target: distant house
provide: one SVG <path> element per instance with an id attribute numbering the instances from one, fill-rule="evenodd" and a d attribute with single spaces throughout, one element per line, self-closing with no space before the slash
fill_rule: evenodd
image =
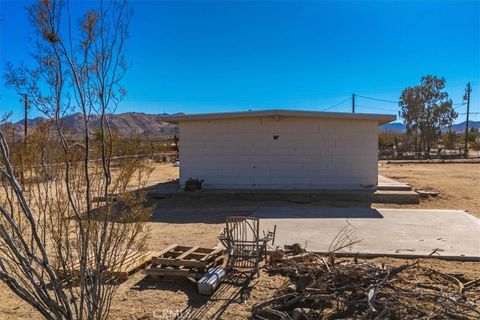
<path id="1" fill-rule="evenodd" d="M 182 115 L 163 118 L 166 122 L 179 123 L 180 184 L 183 186 L 187 178 L 204 179 L 203 188 L 218 189 L 335 189 L 352 190 L 376 188 L 378 177 L 377 157 L 378 139 L 377 126 L 396 120 L 394 115 L 345 113 L 287 110 L 265 110 L 258 111 Z"/>

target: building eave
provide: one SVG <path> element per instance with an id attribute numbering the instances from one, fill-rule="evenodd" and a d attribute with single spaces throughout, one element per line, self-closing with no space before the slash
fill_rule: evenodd
<path id="1" fill-rule="evenodd" d="M 355 113 L 337 112 L 308 111 L 304 110 L 294 110 L 272 109 L 270 110 L 248 111 L 215 113 L 189 114 L 162 117 L 162 120 L 171 123 L 178 123 L 186 121 L 214 120 L 227 119 L 236 119 L 258 117 L 299 117 L 314 118 L 333 119 L 352 120 L 375 121 L 379 126 L 396 120 L 396 115 L 386 114 Z"/>

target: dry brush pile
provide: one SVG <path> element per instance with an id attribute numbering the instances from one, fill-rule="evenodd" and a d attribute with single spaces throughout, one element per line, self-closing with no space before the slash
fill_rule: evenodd
<path id="1" fill-rule="evenodd" d="M 335 259 L 333 254 L 322 256 L 305 252 L 286 253 L 283 251 L 276 254 L 277 259 L 265 267 L 269 274 L 281 274 L 289 277 L 289 281 L 272 299 L 255 305 L 252 310 L 252 318 L 257 319 L 335 319 L 342 318 L 365 319 L 480 319 L 480 279 L 468 279 L 459 273 L 454 274 L 444 273 L 422 265 L 422 260 L 411 261 L 399 266 L 378 265 L 367 261 L 359 263 L 357 259 Z"/>

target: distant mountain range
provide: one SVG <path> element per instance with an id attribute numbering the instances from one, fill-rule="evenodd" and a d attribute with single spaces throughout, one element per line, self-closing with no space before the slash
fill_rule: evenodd
<path id="1" fill-rule="evenodd" d="M 113 130 L 125 136 L 134 135 L 138 135 L 142 137 L 151 139 L 158 138 L 168 138 L 178 133 L 178 126 L 161 120 L 169 114 L 151 114 L 132 112 L 123 113 L 110 115 L 110 125 Z M 62 118 L 62 124 L 71 138 L 80 138 L 83 133 L 83 116 L 79 113 L 75 113 Z M 24 121 L 23 119 L 13 124 L 17 137 L 23 137 L 24 127 Z M 90 118 L 90 126 L 92 130 L 100 127 L 100 117 L 95 115 Z M 41 121 L 46 119 L 42 117 L 38 117 L 33 119 L 28 119 L 28 129 L 34 128 Z"/>
<path id="2" fill-rule="evenodd" d="M 402 133 L 406 131 L 405 125 L 402 123 L 394 122 L 396 123 L 390 123 L 380 126 L 379 127 L 379 131 L 386 131 L 384 130 Z M 466 120 L 462 122 L 457 124 L 452 125 L 452 130 L 455 132 L 461 133 L 465 131 Z M 480 128 L 480 121 L 469 121 L 469 128 Z M 445 128 L 441 130 L 443 131 L 448 130 Z"/>
<path id="3" fill-rule="evenodd" d="M 131 112 L 110 115 L 110 123 L 113 130 L 125 136 L 136 135 L 149 139 L 167 138 L 172 136 L 178 134 L 179 130 L 177 125 L 162 121 L 163 118 L 170 114 L 151 114 Z M 72 138 L 81 138 L 83 125 L 82 115 L 79 113 L 74 113 L 63 118 L 62 123 Z M 379 127 L 379 131 L 385 131 L 385 130 L 402 133 L 405 132 L 405 124 L 396 122 L 386 124 Z M 20 138 L 23 137 L 24 127 L 24 119 L 13 124 L 16 136 Z M 33 119 L 28 119 L 28 128 L 34 128 L 42 120 L 46 118 L 38 117 Z M 90 125 L 93 130 L 99 127 L 100 120 L 98 116 L 92 116 L 90 120 Z M 455 132 L 464 132 L 465 128 L 465 121 L 451 126 Z M 469 121 L 469 128 L 480 128 L 480 121 Z"/>

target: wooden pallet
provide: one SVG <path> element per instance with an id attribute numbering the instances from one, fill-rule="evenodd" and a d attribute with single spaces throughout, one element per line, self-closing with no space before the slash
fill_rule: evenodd
<path id="1" fill-rule="evenodd" d="M 152 257 L 156 256 L 159 252 L 153 252 L 149 251 L 145 252 L 131 251 L 126 255 L 125 259 L 121 264 L 119 263 L 111 267 L 107 267 L 104 272 L 104 276 L 108 278 L 113 278 L 118 279 L 123 281 L 126 280 L 133 274 L 139 270 L 147 267 L 151 263 Z M 69 278 L 74 278 L 79 276 L 80 272 L 80 263 L 78 260 L 73 267 L 70 272 L 66 273 L 62 270 L 58 270 L 60 277 L 64 279 Z M 90 258 L 89 261 L 93 261 Z M 89 266 L 92 268 L 92 265 Z"/>
<path id="2" fill-rule="evenodd" d="M 152 265 L 154 266 L 158 265 L 202 269 L 206 269 L 210 267 L 221 259 L 223 250 L 221 249 L 216 249 L 204 248 L 197 246 L 192 247 L 173 244 L 160 252 L 152 258 Z"/>
<path id="3" fill-rule="evenodd" d="M 132 254 L 128 256 L 122 265 L 117 267 L 110 271 L 108 271 L 109 275 L 121 280 L 125 280 L 129 278 L 129 276 L 141 269 L 145 268 L 151 263 L 152 259 L 158 253 L 148 251 L 150 252 L 137 252 Z"/>
<path id="4" fill-rule="evenodd" d="M 180 277 L 191 278 L 196 278 L 202 275 L 205 270 L 219 265 L 223 263 L 223 249 L 218 249 L 204 248 L 197 246 L 185 246 L 177 244 L 174 244 L 157 253 L 152 259 L 152 267 L 148 269 L 144 270 L 144 274 L 158 276 L 165 278 L 176 278 Z"/>

